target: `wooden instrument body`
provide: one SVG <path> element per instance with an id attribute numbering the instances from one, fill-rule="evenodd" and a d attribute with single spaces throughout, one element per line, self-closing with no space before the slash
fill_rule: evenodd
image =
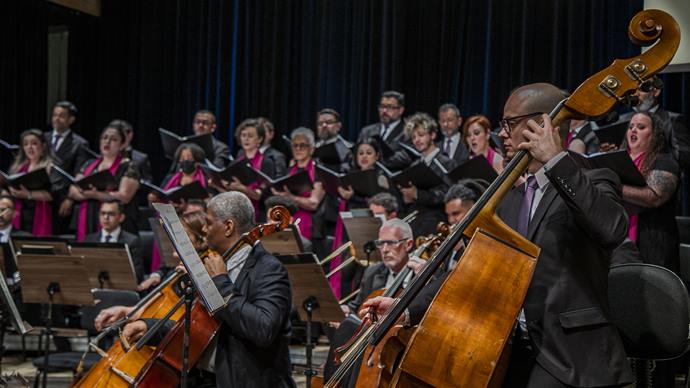
<path id="1" fill-rule="evenodd" d="M 104 357 L 94 364 L 84 377 L 72 386 L 88 388 L 94 387 L 103 388 L 128 387 L 133 380 L 154 353 L 155 347 L 145 346 L 138 350 L 133 345 L 129 350 L 125 350 L 121 342 L 116 340 Z M 181 274 L 177 274 L 167 286 L 161 290 L 158 296 L 151 300 L 141 313 L 140 318 L 154 318 L 159 319 L 165 316 L 173 307 L 180 298 L 177 289 Z M 170 318 L 177 321 L 182 318 L 185 309 L 182 305 Z"/>
<path id="2" fill-rule="evenodd" d="M 417 328 L 407 328 L 397 325 L 389 331 L 380 343 L 375 347 L 369 346 L 363 357 L 357 380 L 356 387 L 366 388 L 369 387 L 388 387 L 392 382 L 401 357 L 414 333 Z"/>
<path id="3" fill-rule="evenodd" d="M 455 269 L 444 282 L 411 340 L 396 372 L 392 386 L 437 386 L 478 387 L 489 386 L 504 349 L 507 344 L 527 291 L 537 262 L 537 258 L 478 229 Z"/>
<path id="4" fill-rule="evenodd" d="M 173 387 L 179 385 L 183 362 L 182 358 L 184 334 L 184 320 L 180 319 L 173 327 L 137 376 L 135 382 L 136 387 L 155 387 L 168 386 Z M 198 300 L 193 303 L 191 314 L 191 327 L 189 341 L 189 368 L 194 367 L 218 331 L 220 324 L 206 309 L 202 302 Z"/>

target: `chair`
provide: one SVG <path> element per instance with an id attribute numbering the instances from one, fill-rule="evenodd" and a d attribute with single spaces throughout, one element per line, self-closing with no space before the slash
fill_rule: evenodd
<path id="1" fill-rule="evenodd" d="M 680 241 L 681 244 L 690 244 L 690 217 L 684 216 L 676 216 L 676 220 L 679 233 Z"/>
<path id="2" fill-rule="evenodd" d="M 140 249 L 142 253 L 142 257 L 145 271 L 148 273 L 151 268 L 152 254 L 153 250 L 154 236 L 153 232 L 149 230 L 140 230 L 139 233 L 140 245 Z"/>
<path id="3" fill-rule="evenodd" d="M 646 367 L 649 361 L 671 360 L 681 356 L 689 349 L 690 298 L 682 280 L 670 270 L 656 265 L 637 263 L 631 263 L 612 266 L 609 275 L 608 296 L 611 314 L 611 322 L 618 328 L 629 359 L 641 361 L 635 363 L 637 375 L 636 386 L 651 386 L 651 376 Z"/>
<path id="4" fill-rule="evenodd" d="M 94 325 L 95 319 L 102 309 L 118 305 L 132 306 L 138 302 L 139 296 L 136 292 L 124 290 L 112 290 L 98 289 L 93 291 L 94 298 L 97 302 L 91 306 L 86 306 L 81 309 L 81 327 L 87 330 L 90 336 L 98 333 Z M 32 363 L 38 369 L 34 380 L 34 387 L 38 387 L 38 383 L 45 373 L 65 371 L 76 371 L 77 368 L 84 355 L 82 352 L 62 352 L 49 355 L 47 371 L 44 367 L 44 356 L 35 358 Z M 101 358 L 96 352 L 87 352 L 84 359 L 83 367 L 87 370 Z"/>
<path id="5" fill-rule="evenodd" d="M 156 217 L 156 213 L 154 209 L 148 206 L 138 206 L 138 229 L 141 233 L 141 231 L 151 231 L 151 226 L 149 222 L 149 218 Z"/>

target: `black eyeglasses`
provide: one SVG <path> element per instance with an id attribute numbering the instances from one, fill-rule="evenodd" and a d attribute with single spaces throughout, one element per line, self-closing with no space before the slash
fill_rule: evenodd
<path id="1" fill-rule="evenodd" d="M 392 246 L 396 246 L 408 239 L 404 238 L 403 239 L 397 240 L 374 240 L 374 243 L 377 248 L 381 248 L 385 246 L 386 245 Z"/>
<path id="2" fill-rule="evenodd" d="M 517 125 L 520 120 L 534 116 L 543 114 L 543 112 L 534 112 L 527 114 L 518 116 L 503 118 L 500 122 L 499 120 L 499 125 L 502 130 L 505 130 L 508 135 L 510 135 L 512 130 L 510 125 Z"/>

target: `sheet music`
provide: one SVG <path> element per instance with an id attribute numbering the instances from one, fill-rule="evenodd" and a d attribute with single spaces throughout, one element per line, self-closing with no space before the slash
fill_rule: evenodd
<path id="1" fill-rule="evenodd" d="M 173 205 L 167 204 L 154 203 L 153 206 L 158 211 L 163 223 L 164 228 L 170 237 L 174 247 L 185 266 L 189 275 L 192 280 L 208 311 L 212 314 L 225 306 L 225 302 L 207 271 L 204 265 L 200 259 L 179 218 Z"/>
<path id="2" fill-rule="evenodd" d="M 24 322 L 13 300 L 11 292 L 8 287 L 5 280 L 5 276 L 2 269 L 0 269 L 0 295 L 2 299 L 2 303 L 6 308 L 9 313 L 11 319 L 10 320 L 16 331 L 23 335 L 29 332 L 31 328 Z"/>

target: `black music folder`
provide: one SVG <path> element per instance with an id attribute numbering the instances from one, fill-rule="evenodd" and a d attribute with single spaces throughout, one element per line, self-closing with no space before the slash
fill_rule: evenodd
<path id="1" fill-rule="evenodd" d="M 375 134 L 370 137 L 379 144 L 379 147 L 381 151 L 383 158 L 389 158 L 395 154 L 395 152 L 386 142 L 379 134 Z"/>
<path id="2" fill-rule="evenodd" d="M 198 145 L 204 150 L 206 157 L 211 159 L 214 157 L 213 138 L 211 133 L 199 135 L 180 136 L 163 128 L 158 128 L 165 157 L 173 161 L 175 152 L 181 143 L 193 143 Z"/>
<path id="3" fill-rule="evenodd" d="M 419 189 L 427 190 L 443 184 L 443 179 L 436 174 L 424 161 L 420 159 L 407 168 L 399 172 L 393 174 L 390 177 L 395 184 L 402 187 L 409 187 L 410 182 Z"/>
<path id="4" fill-rule="evenodd" d="M 498 173 L 494 169 L 487 159 L 482 155 L 478 155 L 451 170 L 448 174 L 448 176 L 452 182 L 456 182 L 462 179 L 468 179 L 483 180 L 489 183 L 493 182 L 498 177 Z"/>
<path id="5" fill-rule="evenodd" d="M 0 172 L 0 187 L 7 186 L 19 189 L 22 185 L 28 190 L 48 190 L 51 186 L 50 178 L 45 167 L 29 172 L 9 175 L 1 171 Z"/>
<path id="6" fill-rule="evenodd" d="M 92 186 L 101 191 L 106 191 L 113 190 L 119 187 L 119 183 L 111 173 L 107 170 L 105 170 L 77 179 L 73 176 L 57 166 L 53 165 L 53 169 L 65 178 L 72 184 L 78 185 L 81 189 L 88 190 Z"/>
<path id="7" fill-rule="evenodd" d="M 313 185 L 308 173 L 305 169 L 293 175 L 287 175 L 276 179 L 272 179 L 264 174 L 262 174 L 263 180 L 280 192 L 284 190 L 283 186 L 286 186 L 291 193 L 295 195 L 299 195 L 312 189 Z"/>
<path id="8" fill-rule="evenodd" d="M 592 154 L 588 156 L 573 152 L 568 152 L 571 156 L 579 159 L 580 164 L 587 168 L 608 168 L 616 173 L 624 184 L 635 186 L 646 186 L 646 180 L 634 164 L 627 151 L 621 150 L 609 152 Z"/>
<path id="9" fill-rule="evenodd" d="M 613 144 L 619 146 L 623 141 L 629 124 L 629 120 L 623 120 L 607 125 L 601 127 L 597 129 L 593 129 L 594 134 L 595 134 L 601 143 L 606 143 Z"/>
<path id="10" fill-rule="evenodd" d="M 14 152 L 19 150 L 20 148 L 20 146 L 16 144 L 12 144 L 2 139 L 0 139 L 0 147 L 1 147 L 10 152 Z"/>
<path id="11" fill-rule="evenodd" d="M 387 190 L 389 185 L 387 178 L 381 175 L 375 170 L 358 170 L 347 173 L 339 173 L 321 165 L 317 165 L 319 179 L 323 184 L 326 192 L 337 197 L 339 195 L 337 190 L 338 186 L 347 187 L 351 187 L 357 195 L 364 197 L 370 197 L 376 194 Z"/>
<path id="12" fill-rule="evenodd" d="M 209 194 L 207 190 L 202 186 L 200 182 L 196 181 L 186 185 L 176 187 L 166 190 L 149 182 L 143 180 L 139 182 L 150 191 L 155 193 L 159 198 L 173 202 L 178 202 L 182 199 L 186 200 L 195 199 L 205 199 Z"/>
<path id="13" fill-rule="evenodd" d="M 343 159 L 346 155 L 340 155 L 337 145 L 341 141 L 347 149 L 351 149 L 353 145 L 345 140 L 339 135 L 334 138 L 327 141 L 317 143 L 313 156 L 313 157 L 317 159 L 323 163 L 333 165 L 337 165 L 341 163 Z"/>
<path id="14" fill-rule="evenodd" d="M 239 159 L 232 162 L 222 169 L 216 166 L 207 159 L 206 159 L 205 163 L 201 165 L 202 169 L 210 175 L 213 179 L 218 180 L 222 179 L 231 183 L 233 177 L 236 177 L 242 184 L 247 185 L 265 179 L 264 175 L 252 168 L 250 162 L 246 159 Z"/>

